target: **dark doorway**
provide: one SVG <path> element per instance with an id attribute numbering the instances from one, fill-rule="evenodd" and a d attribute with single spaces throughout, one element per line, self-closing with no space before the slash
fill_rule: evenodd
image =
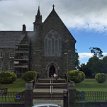
<path id="1" fill-rule="evenodd" d="M 56 73 L 54 65 L 51 65 L 49 69 L 49 77 L 51 77 L 55 74 L 53 73 Z"/>

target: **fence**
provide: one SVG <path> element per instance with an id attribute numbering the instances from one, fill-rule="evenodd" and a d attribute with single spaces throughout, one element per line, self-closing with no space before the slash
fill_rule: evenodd
<path id="1" fill-rule="evenodd" d="M 76 96 L 76 101 L 80 101 L 89 102 L 103 102 L 101 101 L 105 102 L 106 101 L 107 103 L 107 92 L 101 91 L 77 91 Z"/>
<path id="2" fill-rule="evenodd" d="M 23 93 L 15 92 L 11 92 L 3 93 L 4 92 L 0 93 L 0 103 L 20 103 L 24 102 L 24 94 Z"/>
<path id="3" fill-rule="evenodd" d="M 87 105 L 87 107 L 107 107 L 107 92 L 101 91 L 77 91 L 76 94 L 76 107 L 82 107 Z M 24 99 L 26 94 L 24 96 L 24 92 L 19 92 L 21 93 L 17 92 L 8 92 L 4 94 L 2 93 L 0 93 L 0 106 L 1 107 L 1 105 L 5 105 L 5 107 L 19 107 L 17 106 L 23 107 L 27 107 L 26 104 L 28 101 L 27 99 L 25 103 L 25 99 Z M 29 96 L 30 94 L 27 93 Z M 66 102 L 65 100 L 67 99 L 65 99 L 64 102 Z M 30 95 L 29 98 L 31 98 Z M 67 107 L 67 105 L 64 106 Z M 64 103 L 67 104 L 69 103 Z M 28 97 L 27 98 L 28 100 Z"/>

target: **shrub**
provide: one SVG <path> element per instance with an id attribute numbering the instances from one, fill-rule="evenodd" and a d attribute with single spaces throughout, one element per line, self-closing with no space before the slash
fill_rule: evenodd
<path id="1" fill-rule="evenodd" d="M 70 81 L 74 81 L 75 83 L 79 83 L 83 81 L 85 79 L 85 75 L 84 72 L 76 70 L 70 70 L 72 71 L 68 71 L 68 78 Z"/>
<path id="2" fill-rule="evenodd" d="M 22 79 L 26 82 L 28 82 L 32 81 L 36 78 L 37 74 L 35 71 L 29 71 L 25 73 L 24 74 L 22 77 Z"/>
<path id="3" fill-rule="evenodd" d="M 16 79 L 17 77 L 15 73 L 10 71 L 4 71 L 6 72 L 2 71 L 4 72 L 0 72 L 0 83 L 3 84 L 8 84 L 13 83 Z"/>
<path id="4" fill-rule="evenodd" d="M 97 73 L 95 76 L 95 78 L 98 83 L 102 83 L 105 82 L 106 78 L 106 75 L 103 73 Z"/>

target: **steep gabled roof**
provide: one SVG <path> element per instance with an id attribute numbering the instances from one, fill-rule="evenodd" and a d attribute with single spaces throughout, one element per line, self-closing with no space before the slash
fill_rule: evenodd
<path id="1" fill-rule="evenodd" d="M 20 43 L 20 42 L 24 37 L 26 35 L 21 32 L 23 31 L 0 31 L 0 48 L 15 48 L 18 43 Z"/>
<path id="2" fill-rule="evenodd" d="M 76 42 L 75 38 L 73 36 L 70 32 L 65 25 L 56 12 L 54 8 L 54 7 L 53 5 L 53 10 L 51 12 L 45 20 L 43 24 L 46 25 L 44 24 L 51 20 L 52 21 L 55 19 L 57 19 L 61 24 L 64 28 L 66 32 L 70 35 L 72 40 L 75 42 Z M 56 22 L 55 24 L 57 24 Z"/>

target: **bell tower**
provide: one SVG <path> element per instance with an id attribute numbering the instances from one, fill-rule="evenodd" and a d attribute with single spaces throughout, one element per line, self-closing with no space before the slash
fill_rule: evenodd
<path id="1" fill-rule="evenodd" d="M 39 29 L 42 23 L 42 16 L 40 12 L 40 7 L 38 6 L 37 16 L 36 14 L 35 18 L 35 22 L 33 23 L 34 25 L 34 32 L 35 30 L 39 30 Z"/>
<path id="2" fill-rule="evenodd" d="M 32 45 L 31 54 L 32 54 L 31 58 L 31 62 L 32 70 L 36 70 L 38 72 L 42 71 L 41 70 L 41 58 L 42 54 L 41 56 L 42 52 L 41 54 L 42 50 L 42 46 L 41 48 L 42 44 L 42 41 L 41 43 L 42 39 L 42 16 L 40 11 L 40 7 L 38 5 L 38 8 L 37 13 L 35 17 L 35 21 L 33 22 L 34 30 L 33 34 L 31 38 L 32 38 L 32 42 L 31 47 Z"/>

